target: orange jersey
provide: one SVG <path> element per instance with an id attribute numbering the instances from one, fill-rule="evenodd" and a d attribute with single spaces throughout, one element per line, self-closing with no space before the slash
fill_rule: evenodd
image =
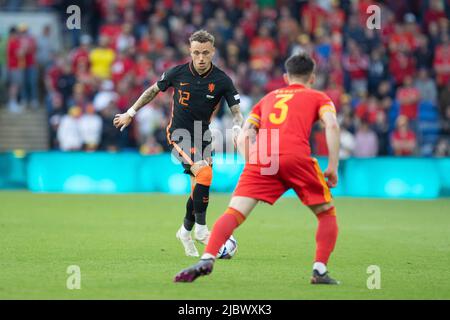
<path id="1" fill-rule="evenodd" d="M 308 157 L 311 155 L 311 150 L 309 140 L 312 128 L 315 122 L 326 112 L 336 112 L 334 104 L 330 98 L 324 93 L 298 84 L 291 85 L 271 92 L 262 98 L 254 107 L 247 121 L 259 128 L 258 141 L 258 148 L 262 147 L 267 150 L 268 154 L 291 155 L 297 155 Z M 277 136 L 275 131 L 279 131 Z"/>

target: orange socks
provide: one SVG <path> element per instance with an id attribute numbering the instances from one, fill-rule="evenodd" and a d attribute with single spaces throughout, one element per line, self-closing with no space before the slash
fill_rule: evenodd
<path id="1" fill-rule="evenodd" d="M 219 251 L 221 247 L 232 234 L 235 229 L 245 220 L 245 216 L 238 211 L 232 208 L 228 208 L 225 212 L 215 223 L 211 233 L 209 241 L 204 253 L 209 254 L 215 257 Z"/>
<path id="2" fill-rule="evenodd" d="M 336 218 L 336 211 L 334 207 L 316 215 L 318 219 L 318 226 L 316 234 L 316 251 L 315 262 L 321 262 L 326 265 L 331 254 L 335 246 L 336 241 L 338 233 L 338 228 Z"/>

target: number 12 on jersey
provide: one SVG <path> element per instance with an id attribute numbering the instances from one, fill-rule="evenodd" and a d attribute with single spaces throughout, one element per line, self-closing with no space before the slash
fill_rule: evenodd
<path id="1" fill-rule="evenodd" d="M 288 107 L 287 102 L 295 95 L 293 94 L 279 94 L 275 96 L 278 100 L 274 105 L 275 110 L 276 109 L 280 109 L 280 111 L 277 115 L 277 112 L 273 112 L 269 114 L 269 121 L 274 124 L 278 125 L 282 123 L 286 120 L 287 115 L 289 106 Z"/>

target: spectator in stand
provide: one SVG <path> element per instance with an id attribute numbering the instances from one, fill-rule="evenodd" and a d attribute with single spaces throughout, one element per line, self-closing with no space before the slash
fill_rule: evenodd
<path id="1" fill-rule="evenodd" d="M 270 30 L 265 26 L 261 26 L 258 32 L 258 36 L 254 38 L 250 44 L 250 65 L 252 69 L 257 70 L 262 70 L 267 71 L 271 70 L 273 65 L 274 59 L 277 53 L 277 47 L 275 42 L 270 34 Z"/>
<path id="2" fill-rule="evenodd" d="M 318 128 L 314 131 L 313 136 L 313 140 L 314 154 L 318 156 L 328 156 L 328 149 L 326 141 L 326 137 L 323 123 L 319 121 Z"/>
<path id="3" fill-rule="evenodd" d="M 43 74 L 46 69 L 51 65 L 52 60 L 56 54 L 57 50 L 54 40 L 52 37 L 52 30 L 50 25 L 45 25 L 42 30 L 42 34 L 37 38 L 37 61 L 41 69 L 39 74 Z"/>
<path id="4" fill-rule="evenodd" d="M 21 88 L 21 96 L 23 100 L 23 103 L 27 103 L 28 106 L 34 109 L 39 108 L 38 95 L 38 72 L 36 58 L 37 48 L 37 44 L 35 39 L 28 31 L 28 26 L 25 24 L 21 24 L 18 28 L 20 35 L 21 48 L 24 50 L 24 59 L 25 65 L 24 76 L 24 80 L 23 84 Z"/>
<path id="5" fill-rule="evenodd" d="M 415 133 L 409 128 L 409 122 L 408 117 L 404 115 L 400 115 L 397 119 L 396 124 L 396 130 L 392 133 L 391 138 L 391 145 L 395 156 L 410 156 L 415 154 L 417 146 L 417 142 Z"/>
<path id="6" fill-rule="evenodd" d="M 6 71 L 6 66 L 7 56 L 6 58 L 7 52 L 7 42 L 3 34 L 0 34 L 0 90 L 1 90 L 4 83 L 6 83 L 7 74 Z"/>
<path id="7" fill-rule="evenodd" d="M 354 135 L 348 130 L 346 126 L 341 126 L 340 135 L 340 144 L 339 155 L 340 159 L 345 159 L 349 158 L 353 155 L 356 146 L 355 139 Z"/>
<path id="8" fill-rule="evenodd" d="M 450 80 L 450 45 L 449 36 L 446 32 L 442 36 L 442 44 L 438 45 L 436 49 L 433 65 L 436 76 L 437 85 L 441 87 L 445 86 Z"/>
<path id="9" fill-rule="evenodd" d="M 83 64 L 87 64 L 88 68 L 89 67 L 89 63 L 90 47 L 92 40 L 90 36 L 88 35 L 82 35 L 80 41 L 80 45 L 79 47 L 72 50 L 70 54 L 70 58 L 74 72 L 78 71 L 78 65 L 82 63 Z"/>
<path id="10" fill-rule="evenodd" d="M 120 137 L 128 139 L 128 130 L 125 130 L 121 135 L 120 131 L 115 128 L 113 124 L 114 115 L 117 114 L 118 110 L 115 105 L 111 100 L 107 107 L 103 108 L 100 112 L 100 115 L 102 119 L 102 128 L 101 149 L 104 150 L 114 152 L 119 150 L 121 145 L 120 141 Z"/>
<path id="11" fill-rule="evenodd" d="M 355 145 L 354 156 L 362 158 L 373 157 L 377 156 L 378 152 L 378 139 L 376 133 L 370 128 L 368 123 L 363 120 L 360 124 L 358 129 L 355 135 Z"/>
<path id="12" fill-rule="evenodd" d="M 402 51 L 392 51 L 390 56 L 389 69 L 391 75 L 394 81 L 396 88 L 404 83 L 405 77 L 413 77 L 416 72 L 416 62 L 412 56 Z"/>
<path id="13" fill-rule="evenodd" d="M 417 66 L 418 69 L 424 68 L 429 70 L 432 68 L 433 60 L 433 52 L 430 48 L 429 41 L 426 35 L 421 35 L 417 37 L 417 47 L 414 53 L 414 56 Z"/>
<path id="14" fill-rule="evenodd" d="M 377 99 L 373 96 L 369 96 L 368 98 L 364 98 L 357 106 L 355 110 L 355 117 L 361 122 L 365 122 L 371 125 L 375 124 L 377 120 L 378 114 L 383 112 L 383 111 Z"/>
<path id="15" fill-rule="evenodd" d="M 389 153 L 389 135 L 390 131 L 389 124 L 387 120 L 386 113 L 384 112 L 378 112 L 375 124 L 373 125 L 373 129 L 375 132 L 377 136 L 378 144 L 378 151 L 377 155 L 380 156 L 387 156 Z"/>
<path id="16" fill-rule="evenodd" d="M 85 113 L 80 117 L 79 122 L 79 127 L 80 133 L 83 143 L 84 149 L 87 151 L 93 151 L 98 150 L 101 142 L 102 128 L 103 122 L 101 117 L 96 113 L 93 105 L 89 104 L 86 108 Z"/>
<path id="17" fill-rule="evenodd" d="M 61 119 L 57 132 L 57 136 L 59 148 L 64 151 L 77 151 L 82 149 L 83 143 L 79 125 L 79 119 L 82 114 L 81 108 L 77 106 L 72 106 L 69 110 L 68 114 L 64 115 Z"/>
<path id="18" fill-rule="evenodd" d="M 91 72 L 93 76 L 98 78 L 102 80 L 110 79 L 111 75 L 111 66 L 115 59 L 116 54 L 109 46 L 110 39 L 104 36 L 101 36 L 99 42 L 99 46 L 93 49 L 90 53 L 89 59 L 91 68 Z"/>
<path id="19" fill-rule="evenodd" d="M 83 114 L 86 111 L 87 107 L 91 104 L 90 101 L 89 97 L 86 93 L 84 85 L 80 83 L 76 83 L 73 87 L 73 91 L 71 96 L 68 100 L 67 104 L 70 105 L 75 105 L 79 106 L 82 110 Z"/>
<path id="20" fill-rule="evenodd" d="M 442 116 L 445 120 L 446 114 L 447 107 L 450 106 L 450 81 L 449 81 L 446 86 L 442 89 L 440 94 L 439 97 L 439 109 Z"/>
<path id="21" fill-rule="evenodd" d="M 388 71 L 387 70 L 387 62 L 385 58 L 385 52 L 384 47 L 379 47 L 371 52 L 369 69 L 368 70 L 368 92 L 373 95 L 382 81 L 387 78 Z"/>
<path id="22" fill-rule="evenodd" d="M 271 77 L 270 77 L 268 82 L 266 84 L 265 88 L 265 92 L 267 93 L 280 88 L 286 86 L 286 83 L 283 76 L 283 71 L 280 67 L 276 67 L 272 73 Z"/>
<path id="23" fill-rule="evenodd" d="M 445 12 L 444 1 L 446 0 L 429 0 L 429 7 L 427 11 L 425 12 L 425 16 L 424 21 L 426 30 L 430 32 L 430 26 L 432 23 L 436 23 L 441 19 L 447 19 Z"/>
<path id="24" fill-rule="evenodd" d="M 116 103 L 118 99 L 118 95 L 114 90 L 114 83 L 110 80 L 106 80 L 102 82 L 101 87 L 99 91 L 95 96 L 93 102 L 96 112 L 100 112 L 104 109 L 109 107 L 112 103 Z"/>
<path id="25" fill-rule="evenodd" d="M 400 105 L 400 115 L 405 115 L 410 120 L 414 120 L 417 118 L 418 110 L 418 106 L 420 99 L 420 92 L 417 88 L 413 86 L 413 79 L 411 76 L 407 76 L 404 80 L 403 86 L 397 90 L 397 95 L 396 99 L 397 99 Z"/>
<path id="26" fill-rule="evenodd" d="M 427 69 L 423 68 L 418 71 L 417 78 L 414 83 L 414 87 L 419 91 L 420 99 L 421 101 L 425 101 L 436 105 L 437 99 L 437 94 L 438 94 L 435 81 L 429 77 Z"/>
<path id="27" fill-rule="evenodd" d="M 70 64 L 64 64 L 62 67 L 62 74 L 57 78 L 56 87 L 57 91 L 62 94 L 63 100 L 63 105 L 65 110 L 67 110 L 69 106 L 69 100 L 71 99 L 73 91 L 74 86 L 76 82 L 75 76 L 74 75 L 72 71 L 72 68 Z"/>
<path id="28" fill-rule="evenodd" d="M 117 39 L 116 44 L 116 51 L 121 52 L 123 52 L 136 45 L 136 40 L 133 34 L 133 28 L 131 24 L 127 23 L 126 23 L 122 25 L 122 30 Z"/>
<path id="29" fill-rule="evenodd" d="M 47 110 L 49 117 L 49 124 L 50 146 L 51 149 L 59 149 L 59 144 L 57 134 L 59 126 L 61 122 L 62 117 L 65 116 L 66 112 L 63 106 L 63 99 L 61 94 L 56 92 L 51 95 L 51 99 L 50 103 L 51 107 Z"/>
<path id="30" fill-rule="evenodd" d="M 344 69 L 348 74 L 350 85 L 346 87 L 354 94 L 367 91 L 367 73 L 369 66 L 369 59 L 367 55 L 363 53 L 358 45 L 355 41 L 350 40 L 348 43 L 348 53 L 343 55 L 343 65 Z"/>
<path id="31" fill-rule="evenodd" d="M 8 91 L 9 96 L 8 107 L 10 112 L 16 113 L 21 112 L 23 107 L 19 101 L 19 93 L 21 92 L 24 85 L 25 63 L 25 52 L 23 48 L 19 34 L 16 28 L 12 27 L 10 30 L 8 39 L 7 44 L 7 67 L 9 82 L 9 87 Z"/>
<path id="32" fill-rule="evenodd" d="M 434 156 L 439 157 L 449 157 L 450 155 L 450 141 L 449 143 L 450 138 L 448 137 L 442 137 L 438 142 L 435 149 Z"/>

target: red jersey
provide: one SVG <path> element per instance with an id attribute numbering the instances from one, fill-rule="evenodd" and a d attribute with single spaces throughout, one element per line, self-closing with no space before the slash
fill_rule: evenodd
<path id="1" fill-rule="evenodd" d="M 24 68 L 25 66 L 25 60 L 23 54 L 22 55 L 21 43 L 20 39 L 17 37 L 12 37 L 8 39 L 7 48 L 7 53 L 8 67 L 10 70 L 14 70 L 20 68 Z"/>
<path id="2" fill-rule="evenodd" d="M 299 155 L 303 157 L 310 157 L 311 151 L 309 140 L 312 128 L 315 122 L 326 112 L 336 112 L 335 107 L 332 101 L 325 93 L 311 89 L 299 84 L 292 84 L 292 85 L 273 91 L 262 98 L 260 102 L 255 105 L 247 121 L 259 128 L 258 141 L 258 148 L 262 148 L 269 155 L 277 154 L 282 155 Z M 278 133 L 278 140 L 275 132 L 269 129 L 277 129 Z"/>

